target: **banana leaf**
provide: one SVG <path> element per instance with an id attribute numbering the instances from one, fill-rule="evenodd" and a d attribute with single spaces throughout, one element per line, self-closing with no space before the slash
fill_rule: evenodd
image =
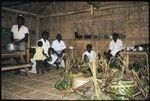
<path id="1" fill-rule="evenodd" d="M 72 81 L 73 83 L 72 78 L 72 72 L 71 71 L 69 72 L 64 73 L 63 77 L 55 83 L 55 88 L 59 90 L 63 90 L 68 89 L 72 87 Z"/>

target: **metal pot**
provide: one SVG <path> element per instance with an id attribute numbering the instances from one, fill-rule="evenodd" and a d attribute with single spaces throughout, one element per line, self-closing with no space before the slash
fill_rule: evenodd
<path id="1" fill-rule="evenodd" d="M 143 51 L 143 47 L 139 46 L 138 49 L 139 51 Z"/>
<path id="2" fill-rule="evenodd" d="M 15 51 L 19 50 L 19 46 L 12 43 L 8 43 L 10 44 L 6 44 L 5 50 L 8 51 Z"/>

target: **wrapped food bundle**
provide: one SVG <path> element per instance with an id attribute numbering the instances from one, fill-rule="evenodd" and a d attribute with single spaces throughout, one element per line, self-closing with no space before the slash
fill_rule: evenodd
<path id="1" fill-rule="evenodd" d="M 68 89 L 72 87 L 72 73 L 70 70 L 69 72 L 65 72 L 62 78 L 55 83 L 55 88 L 59 90 L 63 90 Z"/>
<path id="2" fill-rule="evenodd" d="M 62 78 L 58 80 L 55 84 L 55 88 L 59 90 L 64 90 L 68 89 L 72 87 L 72 85 L 73 79 L 72 81 L 73 78 L 71 68 L 75 65 L 74 56 L 74 55 L 67 54 L 69 55 L 66 57 L 66 66 L 65 71 Z"/>

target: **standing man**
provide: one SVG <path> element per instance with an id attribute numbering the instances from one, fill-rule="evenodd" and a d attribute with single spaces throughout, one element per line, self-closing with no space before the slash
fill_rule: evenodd
<path id="1" fill-rule="evenodd" d="M 104 52 L 104 55 L 106 55 L 108 61 L 109 61 L 111 57 L 115 57 L 119 55 L 119 54 L 123 49 L 123 43 L 119 38 L 119 34 L 117 33 L 113 33 L 113 40 L 110 42 L 109 46 L 109 50 L 106 52 Z"/>
<path id="2" fill-rule="evenodd" d="M 60 63 L 63 68 L 64 66 L 64 59 L 65 61 L 64 55 L 66 48 L 66 46 L 63 40 L 62 41 L 62 37 L 61 34 L 57 34 L 56 38 L 57 39 L 52 42 L 52 47 L 54 52 L 58 57 L 57 63 L 58 61 L 59 65 Z"/>
<path id="3" fill-rule="evenodd" d="M 29 32 L 28 28 L 25 26 L 24 25 L 25 20 L 23 16 L 22 15 L 18 15 L 20 16 L 17 16 L 16 20 L 16 24 L 12 26 L 11 33 L 11 42 L 15 44 L 21 46 L 19 47 L 22 52 L 23 50 L 23 54 L 25 57 L 25 44 L 26 44 L 28 40 L 28 36 Z M 19 69 L 18 71 L 17 69 L 16 71 L 15 75 L 16 74 L 20 73 Z M 20 62 L 20 58 L 16 58 L 17 63 L 19 60 Z"/>
<path id="4" fill-rule="evenodd" d="M 12 32 L 11 37 L 11 41 L 15 44 L 20 45 L 20 51 L 21 49 L 24 53 L 25 56 L 25 42 L 29 41 L 28 40 L 28 37 L 29 31 L 27 27 L 25 26 L 24 25 L 25 20 L 23 16 L 22 15 L 18 15 L 20 16 L 17 16 L 17 20 L 16 23 L 18 24 L 13 25 L 11 31 Z"/>

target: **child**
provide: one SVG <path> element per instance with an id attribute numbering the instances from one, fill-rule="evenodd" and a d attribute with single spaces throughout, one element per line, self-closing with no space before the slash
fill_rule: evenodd
<path id="1" fill-rule="evenodd" d="M 59 56 L 55 55 L 53 48 L 49 48 L 49 49 L 48 53 L 51 59 L 47 60 L 44 61 L 50 65 L 50 66 L 55 65 L 58 67 L 56 69 L 60 68 L 59 67 L 57 60 L 58 62 L 58 57 Z"/>
<path id="2" fill-rule="evenodd" d="M 46 58 L 46 55 L 44 53 L 44 49 L 42 48 L 43 44 L 41 41 L 38 41 L 38 47 L 36 47 L 36 51 L 34 55 L 33 60 L 37 61 L 36 62 L 37 75 L 38 73 L 39 75 L 39 71 L 40 69 L 43 75 L 44 73 L 44 66 L 43 62 Z"/>
<path id="3" fill-rule="evenodd" d="M 96 59 L 96 55 L 95 51 L 92 50 L 92 45 L 90 44 L 88 44 L 86 48 L 86 52 L 83 53 L 82 58 L 85 62 L 90 62 Z"/>

